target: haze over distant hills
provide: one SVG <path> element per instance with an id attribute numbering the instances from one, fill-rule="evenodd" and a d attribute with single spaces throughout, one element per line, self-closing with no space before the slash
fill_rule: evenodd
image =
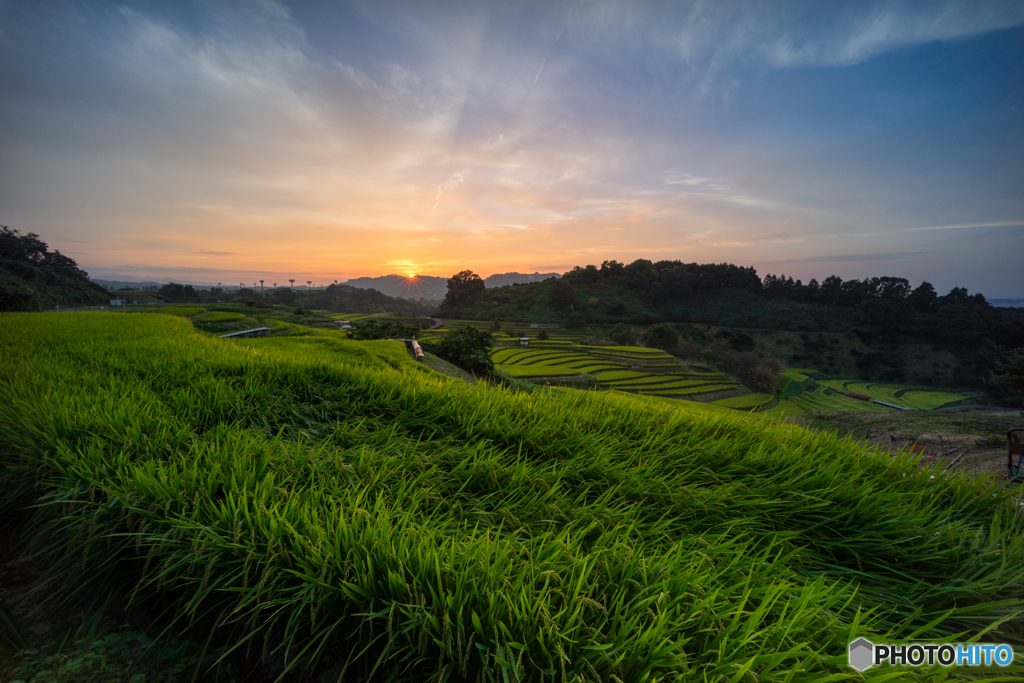
<path id="1" fill-rule="evenodd" d="M 364 277 L 347 280 L 344 284 L 363 289 L 374 289 L 390 296 L 416 299 L 423 298 L 429 300 L 442 300 L 447 292 L 447 278 L 434 276 L 418 275 L 412 278 L 395 274 L 376 277 Z M 543 273 L 526 274 L 513 272 L 501 274 L 494 274 L 484 279 L 485 286 L 489 288 L 523 283 L 538 282 L 551 278 L 562 277 L 557 273 Z"/>

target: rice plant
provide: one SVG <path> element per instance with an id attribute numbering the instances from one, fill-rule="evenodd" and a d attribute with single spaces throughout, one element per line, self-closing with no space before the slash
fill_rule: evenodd
<path id="1" fill-rule="evenodd" d="M 204 336 L 182 318 L 85 314 L 5 314 L 0 317 L 0 513 L 18 507 L 32 510 L 35 538 L 72 589 L 112 580 L 169 605 L 180 620 L 217 628 L 235 649 L 256 657 L 279 656 L 291 670 L 311 673 L 340 662 L 345 680 L 444 681 L 838 681 L 858 678 L 846 665 L 846 643 L 861 635 L 877 642 L 966 639 L 1022 643 L 1024 536 L 1018 494 L 992 480 L 937 476 L 908 455 L 865 451 L 854 442 L 716 408 L 606 392 L 511 392 L 443 377 L 413 362 L 400 342 L 350 342 L 332 335 L 230 341 Z M 880 677 L 934 681 L 940 670 L 881 669 Z"/>

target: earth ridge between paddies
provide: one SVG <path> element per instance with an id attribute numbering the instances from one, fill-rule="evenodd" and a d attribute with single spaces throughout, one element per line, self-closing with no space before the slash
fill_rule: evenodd
<path id="1" fill-rule="evenodd" d="M 992 479 L 944 476 L 903 455 L 866 452 L 851 441 L 761 419 L 666 405 L 652 398 L 605 392 L 516 393 L 446 377 L 416 364 L 398 342 L 357 342 L 326 336 L 225 340 L 203 335 L 178 316 L 7 314 L 0 316 L 0 379 L 3 512 L 30 510 L 36 540 L 64 572 L 68 589 L 98 590 L 111 581 L 127 585 L 137 598 L 159 601 L 200 632 L 216 624 L 218 637 L 254 659 L 278 656 L 297 677 L 342 670 L 356 680 L 694 681 L 849 680 L 858 676 L 846 666 L 846 644 L 862 635 L 873 642 L 944 641 L 983 633 L 986 641 L 1020 644 L 1024 545 L 1017 494 Z M 937 672 L 906 670 L 902 678 L 927 680 Z"/>

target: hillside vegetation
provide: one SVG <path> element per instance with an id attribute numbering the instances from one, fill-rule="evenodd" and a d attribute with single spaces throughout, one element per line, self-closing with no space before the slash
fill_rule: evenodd
<path id="1" fill-rule="evenodd" d="M 201 632 L 210 629 L 253 658 L 268 657 L 310 675 L 341 663 L 347 680 L 460 681 L 665 681 L 849 680 L 845 645 L 862 634 L 875 642 L 955 640 L 985 631 L 984 641 L 1022 644 L 1024 549 L 1017 493 L 987 480 L 938 476 L 907 456 L 890 457 L 824 434 L 646 397 L 566 390 L 518 394 L 441 376 L 413 362 L 401 344 L 313 336 L 229 341 L 203 335 L 181 316 L 9 314 L 0 316 L 0 466 L 0 514 L 31 513 L 35 537 L 67 584 L 98 591 L 113 584 L 163 603 Z M 939 671 L 902 671 L 903 680 L 932 680 Z"/>
<path id="2" fill-rule="evenodd" d="M 111 299 L 109 293 L 100 286 L 89 281 L 87 273 L 79 268 L 74 260 L 56 251 L 50 251 L 47 244 L 34 233 L 22 234 L 5 226 L 0 226 L 0 311 L 35 311 L 61 306 L 65 307 L 99 305 Z"/>
<path id="3" fill-rule="evenodd" d="M 897 381 L 914 374 L 919 382 L 923 370 L 943 375 L 944 384 L 985 388 L 1008 405 L 1020 405 L 1024 392 L 1006 383 L 986 385 L 1001 361 L 1022 364 L 1012 349 L 1024 348 L 1024 309 L 993 308 L 979 292 L 971 296 L 966 289 L 955 287 L 942 296 L 926 281 L 915 288 L 903 277 L 878 277 L 845 281 L 835 275 L 806 284 L 769 273 L 762 280 L 754 269 L 728 264 L 703 264 L 641 259 L 626 265 L 614 261 L 574 268 L 558 280 L 486 290 L 471 271 L 463 271 L 449 279 L 449 293 L 441 307 L 442 315 L 463 318 L 561 324 L 571 328 L 605 327 L 620 323 L 652 325 L 660 322 L 803 333 L 854 335 L 863 348 L 850 350 L 858 374 L 865 379 Z M 806 350 L 817 351 L 812 340 Z"/>

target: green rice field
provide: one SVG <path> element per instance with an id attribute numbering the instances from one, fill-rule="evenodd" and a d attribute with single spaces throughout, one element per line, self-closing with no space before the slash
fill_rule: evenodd
<path id="1" fill-rule="evenodd" d="M 1018 492 L 994 481 L 919 467 L 916 457 L 869 451 L 847 439 L 703 405 L 612 392 L 560 391 L 519 393 L 442 376 L 414 362 L 400 342 L 357 342 L 326 335 L 226 340 L 207 335 L 175 315 L 0 314 L 0 514 L 29 513 L 39 549 L 60 573 L 55 585 L 97 592 L 113 584 L 170 612 L 252 660 L 274 656 L 295 675 L 374 681 L 834 682 L 863 678 L 847 667 L 847 643 L 861 635 L 876 643 L 979 641 L 1024 645 L 1024 540 Z M 918 681 L 987 677 L 984 670 L 879 667 L 866 678 Z M 997 673 L 1018 681 L 1024 670 L 1019 662 Z"/>
<path id="2" fill-rule="evenodd" d="M 761 393 L 755 393 L 747 395 L 712 402 L 717 406 L 739 410 L 751 410 L 759 408 L 772 402 L 775 398 L 773 395 Z"/>
<path id="3" fill-rule="evenodd" d="M 788 398 L 792 403 L 806 411 L 817 412 L 850 411 L 888 412 L 893 409 L 872 403 L 830 392 L 822 385 L 818 385 L 811 391 L 802 391 Z"/>
<path id="4" fill-rule="evenodd" d="M 621 391 L 664 396 L 688 396 L 732 390 L 738 386 L 719 373 L 695 373 L 686 370 L 678 360 L 663 351 L 640 347 L 610 347 L 576 346 L 566 344 L 550 347 L 531 342 L 526 348 L 495 348 L 491 354 L 497 368 L 516 378 L 562 377 L 584 373 L 595 377 L 600 388 L 613 388 Z"/>
<path id="5" fill-rule="evenodd" d="M 819 384 L 838 390 L 869 396 L 870 398 L 914 409 L 931 410 L 947 405 L 954 404 L 977 395 L 971 393 L 887 383 L 874 383 L 852 380 L 833 379 L 831 380 L 819 380 Z"/>
<path id="6" fill-rule="evenodd" d="M 202 313 L 196 316 L 196 322 L 228 322 L 244 320 L 247 316 L 243 313 L 224 311 Z"/>

